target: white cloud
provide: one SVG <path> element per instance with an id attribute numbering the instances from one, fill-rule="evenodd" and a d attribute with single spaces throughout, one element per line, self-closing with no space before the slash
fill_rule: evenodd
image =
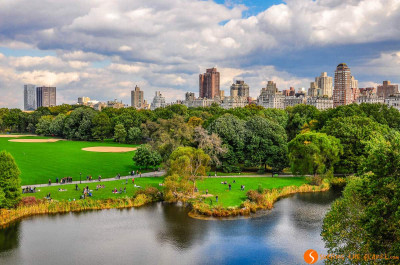
<path id="1" fill-rule="evenodd" d="M 62 99 L 72 104 L 78 95 L 85 95 L 102 100 L 121 98 L 128 103 L 129 89 L 139 83 L 146 92 L 146 98 L 151 99 L 155 90 L 161 90 L 169 98 L 178 97 L 182 98 L 185 91 L 198 91 L 198 74 L 217 64 L 221 74 L 221 88 L 227 91 L 235 78 L 243 78 L 251 87 L 252 95 L 256 96 L 268 80 L 274 80 L 282 90 L 291 86 L 307 88 L 312 77 L 299 77 L 264 63 L 262 58 L 279 53 L 284 57 L 289 51 L 300 50 L 304 47 L 331 47 L 338 45 L 400 40 L 400 0 L 287 0 L 285 4 L 275 5 L 254 16 L 243 18 L 241 13 L 247 9 L 244 5 L 219 5 L 212 1 L 182 0 L 171 1 L 157 0 L 152 1 L 144 0 L 119 1 L 97 0 L 80 1 L 76 0 L 21 0 L 17 1 L 5 0 L 0 2 L 0 45 L 13 49 L 38 49 L 55 51 L 56 55 L 42 57 L 28 56 L 17 57 L 0 55 L 0 83 L 3 94 L 12 97 L 20 97 L 18 100 L 2 100 L 1 103 L 11 107 L 16 102 L 21 106 L 20 94 L 10 92 L 22 87 L 23 82 L 33 82 L 54 84 L 69 94 Z M 400 53 L 386 52 L 376 59 L 364 65 L 355 66 L 353 71 L 365 69 L 371 72 L 374 65 L 382 76 L 398 74 Z"/>

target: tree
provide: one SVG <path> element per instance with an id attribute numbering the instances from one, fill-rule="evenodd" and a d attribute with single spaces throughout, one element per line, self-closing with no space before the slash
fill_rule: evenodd
<path id="1" fill-rule="evenodd" d="M 322 132 L 335 137 L 340 140 L 340 142 L 343 146 L 344 151 L 334 172 L 352 174 L 360 170 L 360 166 L 367 155 L 365 145 L 375 133 L 387 135 L 389 134 L 389 128 L 376 122 L 369 118 L 357 116 L 352 116 L 348 117 L 343 117 L 335 118 L 328 122 L 326 124 L 320 131 Z"/>
<path id="2" fill-rule="evenodd" d="M 160 165 L 162 161 L 162 159 L 160 155 L 156 150 L 152 150 L 150 146 L 148 145 L 141 145 L 137 150 L 133 158 L 133 162 L 134 161 L 136 166 L 143 167 L 146 169 L 150 167 L 155 167 Z"/>
<path id="3" fill-rule="evenodd" d="M 104 113 L 99 113 L 94 117 L 93 122 L 92 135 L 94 139 L 102 141 L 106 138 L 110 136 L 111 131 L 112 127 L 111 126 L 111 122 L 108 116 Z"/>
<path id="4" fill-rule="evenodd" d="M 114 129 L 114 140 L 120 143 L 125 141 L 127 134 L 127 133 L 123 125 L 121 124 L 117 124 Z"/>
<path id="5" fill-rule="evenodd" d="M 286 110 L 288 114 L 288 120 L 286 128 L 288 139 L 291 140 L 296 137 L 297 134 L 299 134 L 304 125 L 313 119 L 317 119 L 319 115 L 320 111 L 315 107 L 310 105 L 300 104 L 293 107 L 290 107 L 286 108 Z"/>
<path id="6" fill-rule="evenodd" d="M 205 176 L 208 169 L 208 165 L 210 161 L 210 157 L 201 149 L 197 149 L 192 147 L 178 147 L 171 155 L 168 162 L 168 174 L 171 175 L 176 174 L 183 178 L 187 179 L 193 183 L 193 187 L 195 187 L 195 183 L 197 179 L 201 179 L 204 175 Z"/>
<path id="7" fill-rule="evenodd" d="M 63 134 L 67 139 L 88 140 L 92 139 L 92 127 L 93 127 L 92 123 L 94 116 L 95 118 L 96 112 L 91 108 L 84 107 L 80 107 L 72 111 L 70 115 L 66 117 L 64 124 Z"/>
<path id="8" fill-rule="evenodd" d="M 53 120 L 53 116 L 49 115 L 45 115 L 47 116 L 42 116 L 39 120 L 38 124 L 36 126 L 36 133 L 39 135 L 51 135 L 50 130 L 50 126 Z"/>
<path id="9" fill-rule="evenodd" d="M 363 174 L 359 177 L 349 178 L 341 198 L 335 201 L 325 218 L 321 234 L 326 244 L 329 253 L 347 256 L 352 253 L 366 254 L 371 253 L 378 254 L 383 253 L 387 256 L 398 256 L 400 249 L 400 133 L 393 131 L 390 136 L 386 137 L 380 134 L 375 134 L 367 144 L 367 157 L 363 162 Z M 392 260 L 380 260 L 378 264 L 394 264 Z M 360 264 L 359 261 L 350 260 L 345 264 Z M 335 264 L 332 260 L 331 264 Z"/>
<path id="10" fill-rule="evenodd" d="M 244 161 L 244 157 L 245 139 L 246 133 L 245 122 L 234 116 L 230 114 L 226 114 L 213 121 L 208 128 L 208 132 L 217 134 L 222 140 L 223 144 L 229 149 L 221 159 L 222 165 L 222 169 L 228 172 L 239 171 L 240 169 L 238 165 Z"/>
<path id="11" fill-rule="evenodd" d="M 245 149 L 246 164 L 253 166 L 261 166 L 263 165 L 266 170 L 267 165 L 271 167 L 273 171 L 282 171 L 287 165 L 287 137 L 284 128 L 275 122 L 258 116 L 254 116 L 247 121 L 245 125 L 246 130 Z"/>
<path id="12" fill-rule="evenodd" d="M 333 166 L 339 161 L 339 157 L 342 152 L 342 147 L 339 140 L 334 137 L 321 133 L 310 132 L 297 135 L 296 138 L 289 142 L 288 146 L 289 150 L 289 159 L 291 166 L 292 174 L 298 174 L 305 175 L 307 174 L 331 175 L 333 171 Z"/>
<path id="13" fill-rule="evenodd" d="M 129 143 L 139 144 L 141 142 L 142 138 L 142 133 L 140 129 L 141 128 L 136 127 L 132 127 L 128 130 L 128 134 L 127 139 Z"/>
<path id="14" fill-rule="evenodd" d="M 1 151 L 0 154 L 0 208 L 11 208 L 17 205 L 21 198 L 20 180 L 19 175 L 20 175 L 20 171 L 14 159 L 11 154 L 5 151 Z"/>
<path id="15" fill-rule="evenodd" d="M 212 166 L 219 167 L 221 164 L 220 158 L 227 152 L 227 148 L 223 146 L 222 141 L 218 135 L 214 133 L 209 134 L 208 131 L 203 128 L 199 126 L 194 129 L 194 141 L 197 145 L 197 147 L 203 150 L 206 154 L 210 156 Z"/>
<path id="16" fill-rule="evenodd" d="M 164 162 L 168 159 L 170 155 L 177 147 L 182 146 L 187 146 L 193 144 L 193 127 L 189 126 L 185 121 L 182 116 L 175 115 L 172 119 L 167 120 L 159 119 L 155 122 L 147 121 L 142 127 L 143 136 L 150 139 L 149 143 L 153 149 L 158 150 L 162 157 Z"/>
<path id="17" fill-rule="evenodd" d="M 50 125 L 49 130 L 51 135 L 62 136 L 63 136 L 64 123 L 66 116 L 65 114 L 59 114 L 53 119 Z"/>

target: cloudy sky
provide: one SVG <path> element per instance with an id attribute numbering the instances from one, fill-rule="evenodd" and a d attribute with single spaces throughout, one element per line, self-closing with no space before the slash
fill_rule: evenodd
<path id="1" fill-rule="evenodd" d="M 57 103 L 76 103 L 78 95 L 100 100 L 120 99 L 125 103 L 130 103 L 130 92 L 137 83 L 145 92 L 145 98 L 151 100 L 156 90 L 160 90 L 169 101 L 183 98 L 186 91 L 198 92 L 198 74 L 204 72 L 206 68 L 217 67 L 221 73 L 221 88 L 228 92 L 230 84 L 236 79 L 244 79 L 250 86 L 251 96 L 255 97 L 268 80 L 274 80 L 281 91 L 291 86 L 308 88 L 310 82 L 323 71 L 332 76 L 337 64 L 346 62 L 360 83 L 360 87 L 374 85 L 387 79 L 400 84 L 400 0 L 218 0 L 212 1 L 175 0 L 0 0 L 0 107 L 23 107 L 23 84 L 57 85 Z"/>

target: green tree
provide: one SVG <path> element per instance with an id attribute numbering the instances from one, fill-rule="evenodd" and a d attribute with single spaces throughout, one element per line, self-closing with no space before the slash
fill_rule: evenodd
<path id="1" fill-rule="evenodd" d="M 0 154 L 0 208 L 11 208 L 17 205 L 21 198 L 20 177 L 19 179 L 20 171 L 12 155 L 5 151 L 1 151 Z"/>
<path id="2" fill-rule="evenodd" d="M 92 135 L 94 139 L 102 141 L 106 138 L 110 136 L 112 127 L 111 124 L 110 118 L 104 113 L 98 113 L 93 119 L 93 123 L 92 121 L 93 126 L 92 131 Z"/>
<path id="3" fill-rule="evenodd" d="M 136 127 L 132 127 L 128 130 L 128 134 L 127 139 L 129 143 L 139 144 L 141 142 L 142 138 L 142 133 L 140 129 L 141 128 Z"/>
<path id="4" fill-rule="evenodd" d="M 117 124 L 114 129 L 114 140 L 120 143 L 125 141 L 127 134 L 127 133 L 123 125 L 121 124 Z"/>
<path id="5" fill-rule="evenodd" d="M 209 134 L 208 131 L 203 128 L 199 126 L 194 129 L 194 141 L 196 145 L 196 147 L 202 149 L 204 152 L 210 156 L 211 165 L 217 167 L 221 166 L 221 162 L 220 160 L 223 155 L 227 152 L 227 148 L 223 146 L 222 141 L 218 135 L 214 133 Z"/>
<path id="6" fill-rule="evenodd" d="M 215 133 L 221 138 L 223 143 L 226 147 L 228 149 L 221 159 L 222 165 L 222 169 L 227 172 L 239 171 L 240 169 L 238 165 L 244 162 L 244 154 L 246 133 L 245 122 L 234 116 L 230 114 L 225 114 L 214 121 L 210 125 L 208 129 L 210 133 Z"/>
<path id="7" fill-rule="evenodd" d="M 286 129 L 288 135 L 288 139 L 290 140 L 296 137 L 297 133 L 298 135 L 305 124 L 309 122 L 311 120 L 315 119 L 319 116 L 320 112 L 316 107 L 310 105 L 300 104 L 293 107 L 290 107 L 286 108 L 286 110 L 288 114 L 288 120 L 287 124 Z"/>
<path id="8" fill-rule="evenodd" d="M 325 218 L 321 235 L 324 240 L 329 253 L 347 256 L 352 253 L 366 254 L 373 253 L 379 254 L 383 253 L 389 256 L 397 256 L 400 251 L 400 133 L 393 131 L 390 136 L 386 137 L 380 134 L 375 134 L 367 144 L 367 157 L 363 162 L 363 170 L 364 174 L 359 177 L 349 178 L 341 198 L 335 201 Z M 396 264 L 391 260 L 380 260 L 378 264 Z M 361 264 L 357 260 L 348 260 L 346 264 Z M 339 264 L 332 261 L 328 261 L 327 264 Z M 366 263 L 371 265 L 373 262 Z"/>
<path id="9" fill-rule="evenodd" d="M 88 140 L 92 139 L 92 123 L 94 116 L 95 118 L 96 112 L 92 108 L 84 107 L 79 107 L 71 112 L 71 114 L 66 117 L 64 124 L 63 134 L 67 139 Z"/>
<path id="10" fill-rule="evenodd" d="M 287 137 L 284 128 L 275 122 L 258 116 L 253 116 L 245 124 L 246 131 L 245 148 L 245 155 L 247 164 L 251 166 L 262 166 L 266 169 L 267 165 L 271 167 L 273 171 L 282 171 L 287 165 Z"/>
<path id="11" fill-rule="evenodd" d="M 51 135 L 50 130 L 50 126 L 53 120 L 53 116 L 49 115 L 45 115 L 47 116 L 42 116 L 39 120 L 38 124 L 36 126 L 36 133 L 39 135 Z"/>
<path id="12" fill-rule="evenodd" d="M 133 162 L 134 161 L 136 166 L 142 167 L 146 169 L 150 167 L 156 167 L 160 165 L 162 161 L 162 159 L 160 155 L 156 150 L 152 150 L 150 146 L 148 145 L 141 145 L 137 150 L 133 158 Z"/>
<path id="13" fill-rule="evenodd" d="M 309 132 L 307 133 L 297 135 L 296 138 L 289 142 L 288 146 L 289 150 L 289 157 L 292 173 L 304 175 L 308 174 L 319 175 L 331 175 L 333 171 L 333 166 L 339 161 L 339 157 L 342 152 L 342 147 L 339 140 L 334 137 L 321 133 Z"/>
<path id="14" fill-rule="evenodd" d="M 380 133 L 385 135 L 389 135 L 389 128 L 376 122 L 369 118 L 356 116 L 351 116 L 349 117 L 343 117 L 335 118 L 325 124 L 321 131 L 327 134 L 335 137 L 340 140 L 340 142 L 343 146 L 344 151 L 336 168 L 334 172 L 352 174 L 357 173 L 367 154 L 365 147 L 367 143 L 375 133 Z"/>
<path id="15" fill-rule="evenodd" d="M 191 147 L 178 147 L 171 155 L 168 162 L 168 174 L 171 175 L 176 174 L 192 182 L 194 188 L 196 180 L 200 179 L 205 176 L 208 169 L 210 158 L 202 149 L 198 149 Z"/>
<path id="16" fill-rule="evenodd" d="M 50 125 L 49 130 L 51 135 L 62 136 L 63 136 L 64 123 L 65 121 L 66 115 L 64 114 L 59 114 L 53 119 Z"/>

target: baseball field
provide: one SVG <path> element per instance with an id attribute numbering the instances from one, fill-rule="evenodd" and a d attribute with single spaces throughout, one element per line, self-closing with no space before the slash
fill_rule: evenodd
<path id="1" fill-rule="evenodd" d="M 50 178 L 53 183 L 56 178 L 60 179 L 68 176 L 72 177 L 74 181 L 80 179 L 80 173 L 82 173 L 82 179 L 86 179 L 87 175 L 97 179 L 100 174 L 103 179 L 114 177 L 119 173 L 123 176 L 128 175 L 130 171 L 135 170 L 144 171 L 135 166 L 132 159 L 136 145 L 119 144 L 112 141 L 98 142 L 70 141 L 46 137 L 24 136 L 1 135 L 0 140 L 0 150 L 5 150 L 11 153 L 21 171 L 21 175 L 22 185 L 38 184 L 47 183 Z"/>

